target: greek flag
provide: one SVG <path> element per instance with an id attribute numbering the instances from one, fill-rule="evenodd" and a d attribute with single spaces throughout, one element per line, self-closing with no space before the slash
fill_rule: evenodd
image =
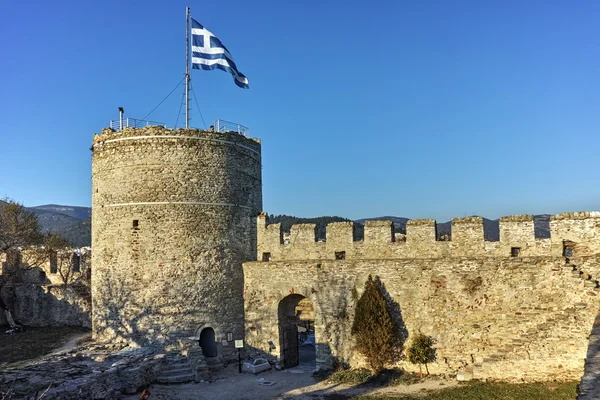
<path id="1" fill-rule="evenodd" d="M 231 54 L 217 37 L 192 18 L 192 68 L 197 69 L 211 70 L 217 68 L 232 74 L 235 84 L 242 88 L 249 88 L 248 84 L 248 80 L 243 74 L 239 72 Z"/>

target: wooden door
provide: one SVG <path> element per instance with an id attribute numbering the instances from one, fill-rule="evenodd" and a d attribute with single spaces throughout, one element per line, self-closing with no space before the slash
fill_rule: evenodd
<path id="1" fill-rule="evenodd" d="M 297 317 L 286 317 L 286 319 L 282 330 L 283 336 L 283 354 L 284 368 L 289 368 L 297 366 L 299 363 L 298 338 L 297 327 Z"/>

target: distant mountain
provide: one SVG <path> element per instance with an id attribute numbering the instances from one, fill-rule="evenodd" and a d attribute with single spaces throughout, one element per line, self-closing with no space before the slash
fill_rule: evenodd
<path id="1" fill-rule="evenodd" d="M 91 207 L 68 206 L 49 204 L 51 205 L 45 205 L 33 207 L 28 207 L 28 209 L 36 214 L 43 233 L 51 232 L 58 234 L 71 242 L 76 247 L 91 246 Z"/>
<path id="2" fill-rule="evenodd" d="M 406 234 L 406 224 L 409 219 L 404 217 L 384 216 L 381 217 L 371 218 L 365 218 L 354 220 L 355 223 L 359 223 L 363 225 L 366 221 L 373 220 L 391 220 L 393 223 L 395 232 Z"/>
<path id="3" fill-rule="evenodd" d="M 91 246 L 91 216 L 85 220 L 80 221 L 70 226 L 63 229 L 62 231 L 58 232 L 61 236 L 68 240 L 73 246 L 78 247 L 87 247 Z"/>
<path id="4" fill-rule="evenodd" d="M 58 213 L 69 216 L 78 220 L 83 220 L 88 219 L 91 215 L 91 207 L 69 206 L 58 205 L 52 204 L 47 205 L 40 205 L 42 206 L 29 207 L 29 209 L 37 213 L 50 212 L 54 213 Z"/>

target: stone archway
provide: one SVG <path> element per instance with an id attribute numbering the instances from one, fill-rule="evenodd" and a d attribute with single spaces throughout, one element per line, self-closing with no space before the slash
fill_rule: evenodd
<path id="1" fill-rule="evenodd" d="M 218 350 L 217 345 L 215 341 L 215 333 L 214 329 L 210 327 L 202 328 L 199 339 L 199 344 L 203 351 L 204 357 L 218 357 Z"/>
<path id="2" fill-rule="evenodd" d="M 290 368 L 299 365 L 314 365 L 316 361 L 316 348 L 314 326 L 314 310 L 312 302 L 304 296 L 297 294 L 290 294 L 281 300 L 278 307 L 280 357 L 283 368 Z"/>

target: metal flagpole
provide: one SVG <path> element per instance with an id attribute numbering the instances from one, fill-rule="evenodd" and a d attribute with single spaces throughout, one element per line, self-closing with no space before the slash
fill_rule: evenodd
<path id="1" fill-rule="evenodd" d="M 189 62 L 189 31 L 190 33 L 189 24 L 190 8 L 186 6 L 186 89 L 185 87 L 186 93 L 186 122 L 185 126 L 187 130 L 189 127 L 189 85 L 190 81 Z"/>

